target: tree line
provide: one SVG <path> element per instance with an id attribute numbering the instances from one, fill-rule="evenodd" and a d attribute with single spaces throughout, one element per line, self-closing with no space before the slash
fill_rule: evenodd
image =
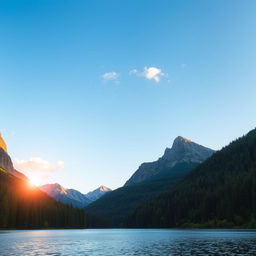
<path id="1" fill-rule="evenodd" d="M 51 198 L 43 192 L 38 189 L 39 188 L 29 186 L 27 182 L 11 175 L 2 169 L 0 169 L 0 229 L 19 229 L 42 228 L 84 228 L 95 227 L 102 225 L 101 220 L 91 215 L 89 215 L 82 209 L 75 208 L 70 205 L 66 205 L 56 201 Z"/>

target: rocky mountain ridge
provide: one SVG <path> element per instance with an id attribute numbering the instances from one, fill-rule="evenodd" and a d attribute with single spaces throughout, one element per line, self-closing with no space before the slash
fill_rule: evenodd
<path id="1" fill-rule="evenodd" d="M 19 178 L 27 180 L 27 177 L 23 174 L 15 169 L 12 162 L 11 158 L 8 153 L 7 151 L 7 147 L 5 142 L 0 133 L 0 168 L 1 168 L 8 172 L 8 173 L 13 175 Z"/>
<path id="2" fill-rule="evenodd" d="M 159 173 L 164 169 L 169 169 L 173 167 L 177 164 L 184 163 L 200 163 L 212 155 L 215 151 L 211 149 L 198 144 L 192 141 L 181 136 L 178 136 L 174 141 L 172 147 L 170 148 L 167 147 L 162 157 L 160 157 L 157 161 L 151 162 L 142 163 L 135 173 L 131 177 L 125 184 L 125 186 L 132 185 L 143 181 Z"/>
<path id="3" fill-rule="evenodd" d="M 73 189 L 67 189 L 57 183 L 53 184 L 46 184 L 42 186 L 39 187 L 39 188 L 53 198 L 60 202 L 73 205 L 75 207 L 83 208 L 104 195 L 108 192 L 112 190 L 111 189 L 106 187 L 107 186 L 101 186 L 93 191 L 86 194 L 83 194 L 77 190 Z"/>

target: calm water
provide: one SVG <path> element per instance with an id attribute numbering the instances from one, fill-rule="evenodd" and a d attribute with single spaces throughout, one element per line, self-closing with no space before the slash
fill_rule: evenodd
<path id="1" fill-rule="evenodd" d="M 0 255 L 22 255 L 26 256 L 33 255 L 64 255 L 68 256 L 87 255 L 93 256 L 96 255 L 111 256 L 134 255 L 230 255 L 256 255 L 256 230 L 160 230 L 137 230 L 111 229 L 109 230 L 46 230 L 24 231 L 0 231 Z"/>

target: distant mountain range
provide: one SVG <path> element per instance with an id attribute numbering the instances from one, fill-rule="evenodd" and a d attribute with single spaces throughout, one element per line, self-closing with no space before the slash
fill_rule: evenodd
<path id="1" fill-rule="evenodd" d="M 139 168 L 125 184 L 124 186 L 108 194 L 89 205 L 85 208 L 88 212 L 96 215 L 102 218 L 105 218 L 110 226 L 123 226 L 127 215 L 142 203 L 154 198 L 160 193 L 176 183 L 192 169 L 212 155 L 215 151 L 195 143 L 180 136 L 175 139 L 171 148 L 166 148 L 163 156 L 156 161 L 149 163 L 143 163 Z"/>
<path id="2" fill-rule="evenodd" d="M 60 184 L 56 183 L 54 184 L 48 184 L 38 187 L 43 191 L 47 193 L 47 194 L 56 200 L 66 204 L 74 205 L 72 206 L 76 207 L 81 208 L 91 203 L 91 201 L 83 194 L 76 190 L 72 189 L 67 189 L 61 186 Z"/>
<path id="3" fill-rule="evenodd" d="M 39 187 L 40 189 L 56 200 L 66 204 L 70 204 L 74 206 L 75 207 L 82 208 L 88 205 L 94 201 L 98 199 L 107 193 L 111 191 L 111 189 L 105 186 L 101 186 L 93 191 L 90 192 L 86 194 L 83 194 L 77 190 L 73 189 L 67 189 L 63 187 L 60 184 L 57 183 L 53 184 L 46 184 L 42 186 Z"/>

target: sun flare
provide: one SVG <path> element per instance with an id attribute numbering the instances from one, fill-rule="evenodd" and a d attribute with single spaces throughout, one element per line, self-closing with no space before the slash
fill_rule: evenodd
<path id="1" fill-rule="evenodd" d="M 29 184 L 32 186 L 40 186 L 42 183 L 41 179 L 38 177 L 34 177 L 36 176 L 32 177 L 29 177 Z"/>

